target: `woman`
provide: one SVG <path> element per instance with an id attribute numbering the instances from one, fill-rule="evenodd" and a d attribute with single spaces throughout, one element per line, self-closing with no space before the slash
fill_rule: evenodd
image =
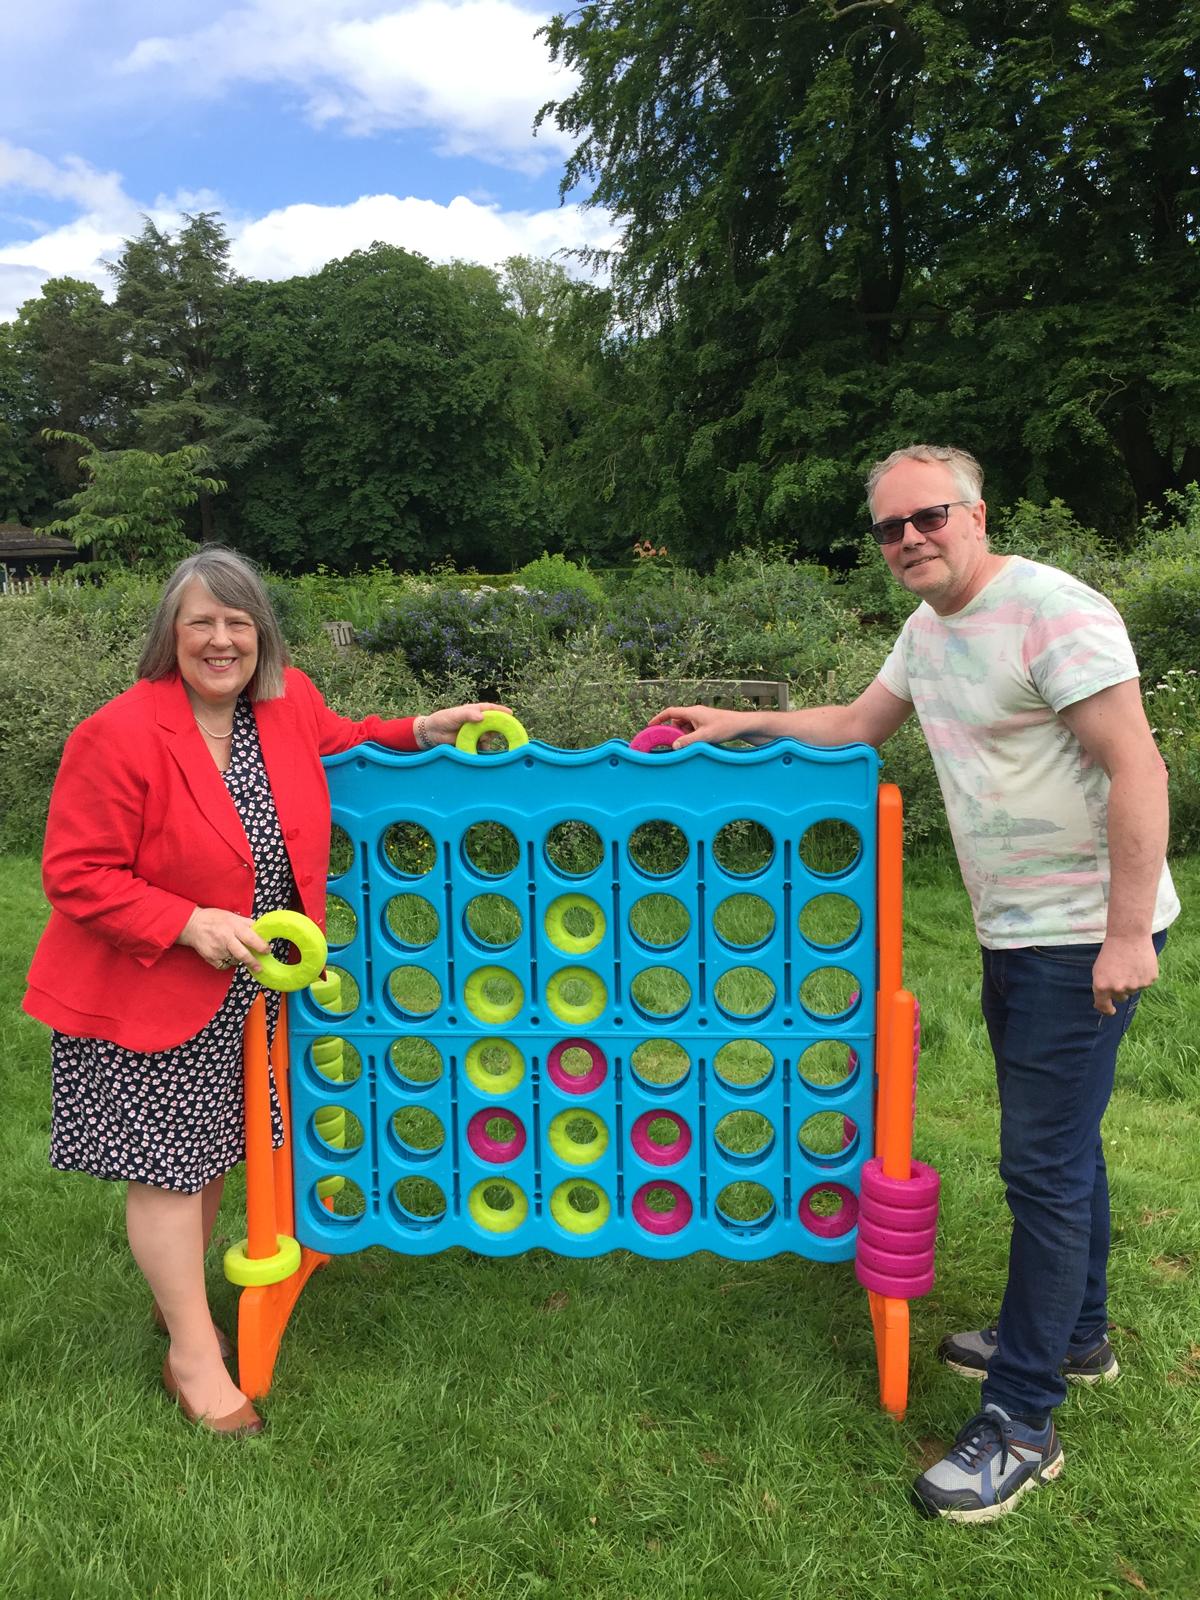
<path id="1" fill-rule="evenodd" d="M 350 721 L 331 712 L 307 676 L 293 668 L 266 592 L 253 568 L 231 551 L 210 546 L 180 563 L 166 584 L 138 664 L 138 683 L 82 722 L 67 740 L 49 811 L 42 879 L 53 910 L 30 969 L 24 1009 L 53 1028 L 51 1164 L 128 1184 L 126 1214 L 130 1248 L 155 1297 L 155 1317 L 171 1336 L 162 1381 L 188 1417 L 222 1433 L 256 1434 L 264 1425 L 223 1366 L 228 1350 L 209 1313 L 202 1265 L 227 1170 L 244 1156 L 241 1037 L 265 943 L 252 929 L 255 917 L 293 904 L 323 926 L 330 831 L 329 798 L 320 759 L 369 739 L 408 752 L 452 742 L 460 727 L 492 708 L 479 702 L 411 719 Z M 280 1006 L 278 994 L 267 997 L 272 1028 Z M 283 1135 L 272 1086 L 277 1145 Z"/>

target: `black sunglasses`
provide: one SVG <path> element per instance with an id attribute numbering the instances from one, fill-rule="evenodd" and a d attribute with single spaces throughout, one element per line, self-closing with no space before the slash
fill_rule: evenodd
<path id="1" fill-rule="evenodd" d="M 923 508 L 904 518 L 892 517 L 871 525 L 871 533 L 881 546 L 897 543 L 903 536 L 905 524 L 911 523 L 916 531 L 923 535 L 938 531 L 947 524 L 950 505 L 974 505 L 974 500 L 959 500 L 939 505 Z"/>

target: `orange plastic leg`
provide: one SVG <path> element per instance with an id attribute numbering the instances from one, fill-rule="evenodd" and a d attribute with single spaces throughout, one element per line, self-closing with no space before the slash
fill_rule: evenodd
<path id="1" fill-rule="evenodd" d="M 238 1313 L 238 1341 L 239 1387 L 250 1399 L 261 1399 L 269 1393 L 276 1359 L 284 1331 L 302 1290 L 314 1271 L 325 1265 L 330 1258 L 322 1253 L 302 1248 L 300 1267 L 292 1276 L 278 1283 L 266 1286 L 243 1288 L 240 1295 Z"/>
<path id="2" fill-rule="evenodd" d="M 898 1420 L 903 1418 L 907 1407 L 910 1352 L 909 1347 L 909 1302 L 867 1291 L 874 1332 L 881 1403 L 886 1410 Z"/>

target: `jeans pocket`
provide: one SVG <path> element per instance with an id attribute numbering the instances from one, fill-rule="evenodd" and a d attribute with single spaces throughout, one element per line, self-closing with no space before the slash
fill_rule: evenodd
<path id="1" fill-rule="evenodd" d="M 1098 944 L 1078 944 L 1076 945 L 1042 946 L 1026 947 L 1028 954 L 1067 966 L 1090 969 L 1094 965 L 1102 946 Z"/>

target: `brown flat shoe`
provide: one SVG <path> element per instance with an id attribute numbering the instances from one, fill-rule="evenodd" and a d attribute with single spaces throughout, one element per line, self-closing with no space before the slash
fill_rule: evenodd
<path id="1" fill-rule="evenodd" d="M 195 1412 L 185 1398 L 174 1375 L 168 1357 L 164 1359 L 162 1371 L 163 1386 L 169 1396 L 175 1400 L 187 1420 L 219 1435 L 235 1438 L 244 1438 L 258 1435 L 265 1431 L 266 1421 L 257 1414 L 248 1398 L 234 1411 L 223 1417 L 215 1418 Z"/>
<path id="2" fill-rule="evenodd" d="M 219 1353 L 223 1361 L 227 1361 L 232 1357 L 233 1349 L 231 1342 L 225 1332 L 214 1320 L 213 1325 L 217 1340 Z M 169 1332 L 165 1318 L 156 1300 L 152 1307 L 152 1320 L 156 1328 L 163 1333 Z"/>

